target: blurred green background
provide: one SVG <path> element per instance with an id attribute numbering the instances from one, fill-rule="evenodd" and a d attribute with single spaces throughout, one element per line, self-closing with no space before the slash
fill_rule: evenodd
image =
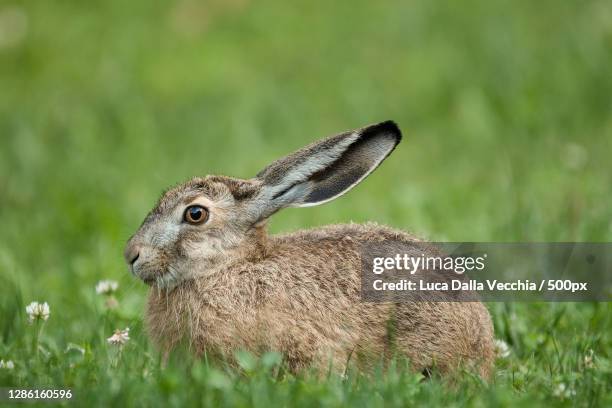
<path id="1" fill-rule="evenodd" d="M 121 252 L 125 240 L 133 233 L 162 190 L 195 175 L 220 174 L 249 178 L 269 162 L 317 138 L 385 119 L 397 120 L 406 137 L 394 155 L 368 180 L 342 199 L 318 208 L 284 210 L 271 221 L 272 232 L 334 222 L 373 220 L 402 228 L 435 240 L 612 241 L 612 165 L 612 7 L 608 1 L 545 2 L 511 1 L 492 4 L 485 1 L 338 2 L 206 1 L 185 0 L 172 2 L 70 1 L 1 2 L 0 24 L 0 268 L 19 279 L 36 277 L 35 284 L 55 289 L 67 282 L 91 283 L 100 276 L 125 276 Z"/>
<path id="2" fill-rule="evenodd" d="M 3 351 L 15 351 L 11 344 L 24 317 L 22 305 L 33 299 L 50 301 L 54 323 L 47 328 L 57 341 L 86 341 L 93 325 L 85 315 L 101 308 L 93 289 L 97 280 L 111 278 L 121 281 L 122 319 L 138 322 L 147 290 L 129 276 L 121 258 L 124 244 L 164 189 L 195 175 L 220 174 L 248 178 L 273 160 L 319 137 L 393 118 L 404 132 L 404 141 L 384 165 L 356 189 L 338 200 L 317 208 L 284 210 L 273 218 L 269 226 L 273 233 L 329 223 L 371 220 L 409 230 L 427 239 L 463 241 L 612 241 L 612 73 L 612 6 L 609 1 L 457 1 L 343 2 L 219 0 L 205 1 L 21 1 L 1 0 L 0 5 L 0 275 L 3 286 Z M 564 324 L 569 328 L 584 320 L 582 311 Z M 586 331 L 605 330 L 600 321 Z M 574 306 L 583 311 L 592 306 Z"/>

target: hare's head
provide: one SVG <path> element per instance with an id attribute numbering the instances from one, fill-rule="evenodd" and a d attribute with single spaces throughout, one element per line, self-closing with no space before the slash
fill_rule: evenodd
<path id="1" fill-rule="evenodd" d="M 215 266 L 226 260 L 247 255 L 262 244 L 263 228 L 268 217 L 284 207 L 314 206 L 331 200 L 345 193 L 366 177 L 390 154 L 401 139 L 401 134 L 394 122 L 389 121 L 323 139 L 274 162 L 251 179 L 244 180 L 221 176 L 211 176 L 193 179 L 166 192 L 128 243 L 125 252 L 125 258 L 132 272 L 148 284 L 169 289 L 183 281 L 215 270 Z"/>

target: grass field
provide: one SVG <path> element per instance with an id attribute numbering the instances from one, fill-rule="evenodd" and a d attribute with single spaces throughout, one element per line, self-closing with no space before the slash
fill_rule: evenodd
<path id="1" fill-rule="evenodd" d="M 241 370 L 229 369 L 220 361 L 196 361 L 178 352 L 166 370 L 160 370 L 160 358 L 144 334 L 142 315 L 147 288 L 129 275 L 122 258 L 123 247 L 163 189 L 194 175 L 215 174 L 250 177 L 272 160 L 319 137 L 386 119 L 397 120 L 406 137 L 392 157 L 364 183 L 337 201 L 313 209 L 288 209 L 274 216 L 269 230 L 277 232 L 330 223 L 373 220 L 413 232 L 425 238 L 456 241 L 612 241 L 612 5 L 607 1 L 506 1 L 314 2 L 248 1 L 24 1 L 2 0 L 0 10 L 0 359 L 14 362 L 14 369 L 0 368 L 0 386 L 72 388 L 81 406 L 159 405 L 176 406 L 197 402 L 212 406 L 434 406 L 545 405 L 612 406 L 612 308 L 610 303 L 489 304 L 498 338 L 509 344 L 509 355 L 498 359 L 495 377 L 489 385 L 466 373 L 449 385 L 437 378 L 423 382 L 401 363 L 374 375 L 351 374 L 346 378 L 284 375 L 274 353 L 259 359 L 241 353 Z M 33 300 L 49 302 L 51 313 L 44 326 L 28 324 L 25 306 Z M 102 279 L 118 280 L 117 309 L 109 310 L 94 286 Z M 114 330 L 129 327 L 131 340 L 120 351 L 106 342 Z"/>

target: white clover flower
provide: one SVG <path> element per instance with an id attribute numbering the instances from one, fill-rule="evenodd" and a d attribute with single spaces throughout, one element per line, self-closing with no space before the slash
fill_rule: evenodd
<path id="1" fill-rule="evenodd" d="M 509 346 L 506 342 L 502 340 L 496 339 L 495 342 L 494 347 L 496 355 L 501 358 L 506 358 L 510 356 L 511 351 Z"/>
<path id="2" fill-rule="evenodd" d="M 558 398 L 563 399 L 570 398 L 576 394 L 575 390 L 571 387 L 567 387 L 565 383 L 559 383 L 555 389 L 553 391 L 552 395 Z"/>
<path id="3" fill-rule="evenodd" d="M 118 288 L 118 282 L 111 280 L 103 280 L 98 282 L 95 289 L 97 294 L 108 295 L 110 295 L 114 293 Z"/>
<path id="4" fill-rule="evenodd" d="M 0 360 L 0 369 L 5 369 L 10 370 L 14 369 L 14 365 L 13 361 L 9 360 L 5 361 L 4 360 Z"/>
<path id="5" fill-rule="evenodd" d="M 122 346 L 130 340 L 129 335 L 129 328 L 127 328 L 123 330 L 116 330 L 112 336 L 107 339 L 107 343 L 114 345 Z"/>
<path id="6" fill-rule="evenodd" d="M 555 389 L 553 391 L 553 396 L 558 397 L 562 396 L 565 392 L 566 388 L 566 385 L 563 383 L 559 383 Z"/>
<path id="7" fill-rule="evenodd" d="M 50 312 L 49 305 L 45 302 L 41 304 L 36 301 L 32 301 L 26 308 L 26 311 L 28 315 L 29 322 L 32 323 L 36 320 L 41 320 L 45 321 L 49 318 Z"/>

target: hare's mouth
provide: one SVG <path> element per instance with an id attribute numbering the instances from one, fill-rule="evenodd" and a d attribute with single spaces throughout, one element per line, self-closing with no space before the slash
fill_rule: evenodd
<path id="1" fill-rule="evenodd" d="M 130 269 L 133 275 L 142 281 L 146 284 L 150 286 L 154 284 L 161 275 L 164 274 L 154 269 L 149 267 L 150 265 L 143 264 L 145 265 L 133 265 Z"/>
<path id="2" fill-rule="evenodd" d="M 153 277 L 145 277 L 147 278 L 142 278 L 142 281 L 149 286 L 153 286 L 156 283 L 157 279 Z"/>
<path id="3" fill-rule="evenodd" d="M 141 274 L 139 277 L 147 286 L 155 288 L 168 290 L 173 288 L 181 283 L 182 279 L 173 269 L 168 269 L 163 271 L 158 271 L 154 273 L 146 274 Z"/>
<path id="4" fill-rule="evenodd" d="M 175 279 L 167 273 L 157 273 L 152 275 L 141 276 L 140 278 L 147 286 L 154 287 L 158 287 L 162 288 L 168 286 Z"/>

